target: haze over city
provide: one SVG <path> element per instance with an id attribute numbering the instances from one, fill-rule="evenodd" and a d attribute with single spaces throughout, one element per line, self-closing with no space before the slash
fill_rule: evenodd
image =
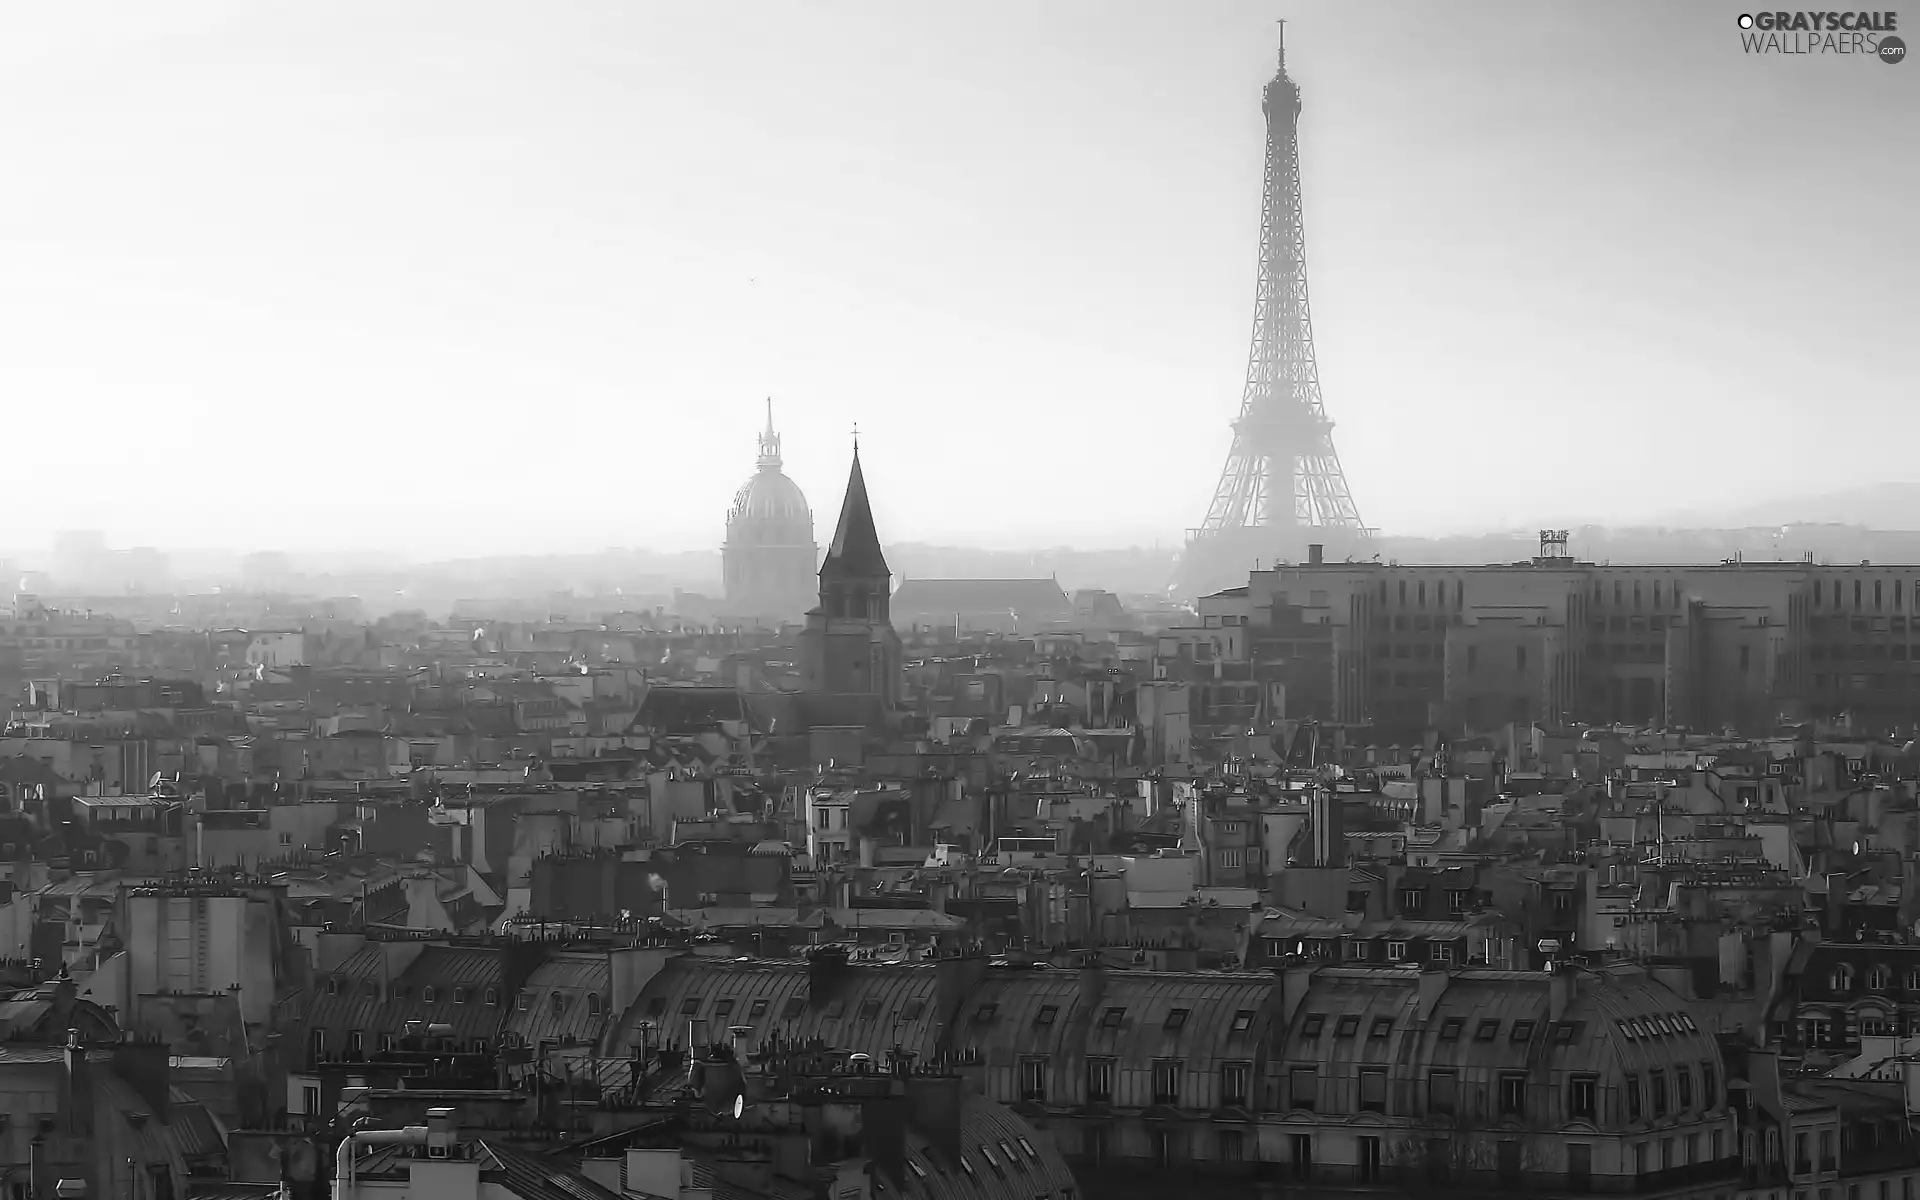
<path id="1" fill-rule="evenodd" d="M 1276 10 L 1254 3 L 913 6 L 794 4 L 754 9 L 622 4 L 269 6 L 204 2 L 145 7 L 16 6 L 0 54 L 10 186 L 0 193 L 0 324 L 16 445 L 47 448 L 15 463 L 8 546 L 42 545 L 56 527 L 101 527 L 116 544 L 387 550 L 420 556 L 586 550 L 616 544 L 711 550 L 772 395 L 790 474 L 829 521 L 857 421 L 884 537 L 993 546 L 1174 544 L 1207 510 L 1239 399 L 1260 212 L 1262 85 L 1273 72 Z M 1648 521 L 1907 477 L 1920 418 L 1900 355 L 1919 323 L 1911 207 L 1920 169 L 1900 147 L 1920 110 L 1911 70 L 1849 60 L 1743 57 L 1730 5 L 1463 7 L 1408 4 L 1289 6 L 1289 65 L 1304 94 L 1301 153 L 1315 329 L 1327 407 L 1361 514 L 1387 533 L 1418 534 L 1559 520 Z"/>

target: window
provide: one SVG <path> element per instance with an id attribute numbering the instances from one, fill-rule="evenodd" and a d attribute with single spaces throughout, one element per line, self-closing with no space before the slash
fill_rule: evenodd
<path id="1" fill-rule="evenodd" d="M 1668 1098 L 1664 1071 L 1660 1070 L 1649 1071 L 1649 1090 L 1653 1115 L 1657 1118 L 1666 1116 L 1668 1109 Z"/>
<path id="2" fill-rule="evenodd" d="M 470 997 L 470 989 L 463 987 L 456 987 L 453 992 L 453 1002 L 457 1005 L 463 1005 L 467 1003 Z"/>
<path id="3" fill-rule="evenodd" d="M 1358 1029 L 1359 1017 L 1355 1015 L 1347 1015 L 1339 1018 L 1336 1027 L 1335 1036 L 1342 1039 L 1354 1037 Z"/>
<path id="4" fill-rule="evenodd" d="M 1392 1018 L 1387 1017 L 1379 1017 L 1374 1020 L 1369 1035 L 1370 1040 L 1386 1040 L 1390 1035 L 1393 1024 Z"/>
<path id="5" fill-rule="evenodd" d="M 1710 1110 L 1717 1106 L 1718 1101 L 1716 1072 L 1712 1063 L 1701 1063 L 1701 1104 L 1703 1109 Z"/>
<path id="6" fill-rule="evenodd" d="M 1569 1083 L 1568 1096 L 1568 1114 L 1571 1119 L 1592 1121 L 1596 1118 L 1597 1077 L 1590 1075 L 1581 1075 L 1572 1077 Z"/>
<path id="7" fill-rule="evenodd" d="M 1316 1013 L 1307 1013 L 1303 1021 L 1301 1036 L 1304 1039 L 1318 1038 L 1321 1034 L 1324 1022 L 1324 1014 Z"/>
<path id="8" fill-rule="evenodd" d="M 1243 850 L 1239 848 L 1225 848 L 1217 851 L 1218 865 L 1223 869 L 1240 869 L 1243 865 Z"/>
<path id="9" fill-rule="evenodd" d="M 1033 1021 L 1033 1028 L 1048 1028 L 1053 1024 L 1058 1012 L 1058 1005 L 1043 1005 L 1038 1011 Z"/>
<path id="10" fill-rule="evenodd" d="M 1457 1077 L 1454 1071 L 1430 1071 L 1428 1082 L 1428 1108 L 1430 1113 L 1440 1115 L 1452 1114 L 1455 1110 Z"/>
<path id="11" fill-rule="evenodd" d="M 1501 1116 L 1525 1117 L 1527 1081 L 1524 1073 L 1503 1073 L 1499 1079 L 1499 1111 Z"/>
<path id="12" fill-rule="evenodd" d="M 1251 1065 L 1247 1063 L 1231 1062 L 1221 1066 L 1220 1102 L 1222 1106 L 1243 1107 L 1248 1103 L 1251 1072 Z"/>
<path id="13" fill-rule="evenodd" d="M 1531 1039 L 1535 1025 L 1534 1020 L 1519 1020 L 1514 1022 L 1509 1040 L 1514 1043 L 1526 1043 Z"/>
<path id="14" fill-rule="evenodd" d="M 1110 1103 L 1112 1099 L 1115 1068 L 1114 1060 L 1110 1058 L 1088 1059 L 1086 1071 L 1086 1090 L 1088 1103 Z"/>
<path id="15" fill-rule="evenodd" d="M 823 1021 L 836 1021 L 844 1015 L 845 1001 L 836 999 L 829 1002 L 822 1014 Z M 981 1007 L 991 1009 L 991 1004 Z"/>
<path id="16" fill-rule="evenodd" d="M 1120 1029 L 1126 1011 L 1124 1007 L 1108 1007 L 1103 1014 L 1101 1024 L 1102 1028 L 1109 1029 Z"/>
<path id="17" fill-rule="evenodd" d="M 1290 1086 L 1289 1104 L 1291 1108 L 1308 1112 L 1316 1110 L 1318 1088 L 1317 1069 L 1312 1067 L 1296 1067 L 1291 1069 L 1289 1078 Z"/>
<path id="18" fill-rule="evenodd" d="M 568 1005 L 568 996 L 562 992 L 556 991 L 550 994 L 550 1004 L 553 1017 L 558 1018 L 564 1014 Z"/>
<path id="19" fill-rule="evenodd" d="M 688 997 L 683 1002 L 680 1009 L 680 1014 L 684 1016 L 692 1016 L 698 1013 L 700 1006 L 700 1001 L 698 997 Z"/>
<path id="20" fill-rule="evenodd" d="M 1306 1181 L 1312 1177 L 1313 1161 L 1312 1134 L 1295 1133 L 1290 1135 L 1290 1160 L 1293 1178 L 1298 1181 Z"/>
<path id="21" fill-rule="evenodd" d="M 1387 946 L 1387 959 L 1391 962 L 1397 962 L 1405 959 L 1407 947 L 1407 943 L 1403 941 L 1390 941 Z"/>
<path id="22" fill-rule="evenodd" d="M 359 1054 L 363 1052 L 364 1036 L 362 1031 L 355 1030 L 349 1032 L 347 1040 L 347 1048 L 350 1053 Z"/>
<path id="23" fill-rule="evenodd" d="M 1230 1033 L 1241 1033 L 1249 1030 L 1255 1014 L 1253 1010 L 1238 1010 L 1233 1018 L 1230 1027 Z"/>
<path id="24" fill-rule="evenodd" d="M 423 988 L 422 997 L 422 1002 L 429 1005 L 436 1003 L 436 992 L 434 986 L 428 985 Z"/>
<path id="25" fill-rule="evenodd" d="M 1453 1042 L 1458 1040 L 1463 1027 L 1463 1019 L 1457 1017 L 1444 1019 L 1439 1035 L 1439 1040 L 1443 1042 Z"/>
<path id="26" fill-rule="evenodd" d="M 531 998 L 529 992 L 522 990 L 516 993 L 515 1004 L 516 1010 L 521 1011 L 529 1010 Z"/>
<path id="27" fill-rule="evenodd" d="M 1163 1026 L 1163 1030 L 1169 1032 L 1177 1031 L 1183 1028 L 1189 1015 L 1189 1009 L 1177 1008 L 1169 1011 Z"/>
<path id="28" fill-rule="evenodd" d="M 1356 1142 L 1356 1175 L 1359 1182 L 1369 1184 L 1378 1182 L 1381 1175 L 1382 1153 L 1381 1149 L 1382 1139 L 1377 1136 L 1360 1136 Z"/>
<path id="29" fill-rule="evenodd" d="M 1683 1065 L 1674 1068 L 1676 1095 L 1675 1103 L 1677 1111 L 1684 1112 L 1692 1108 L 1692 1077 L 1688 1068 Z"/>
<path id="30" fill-rule="evenodd" d="M 1478 1025 L 1475 1036 L 1475 1042 L 1492 1042 L 1497 1036 L 1500 1023 L 1499 1019 L 1483 1019 Z"/>
<path id="31" fill-rule="evenodd" d="M 997 1013 L 997 1004 L 990 1002 L 979 1005 L 974 1015 L 974 1022 L 981 1024 L 990 1023 L 995 1017 Z"/>
<path id="32" fill-rule="evenodd" d="M 1632 1122 L 1641 1119 L 1641 1102 L 1640 1081 L 1636 1075 L 1628 1074 L 1624 1080 L 1624 1089 L 1627 1113 L 1627 1119 Z"/>
<path id="33" fill-rule="evenodd" d="M 602 1001 L 598 993 L 589 992 L 586 997 L 587 1011 L 590 1016 L 597 1016 L 602 1014 Z M 726 1016 L 726 1013 L 717 1007 L 716 1012 L 716 1017 Z M 731 1002 L 727 1002 L 727 1008 L 731 1009 Z"/>
<path id="34" fill-rule="evenodd" d="M 1218 1148 L 1217 1157 L 1219 1161 L 1233 1163 L 1245 1161 L 1244 1133 L 1237 1129 L 1226 1129 L 1218 1131 Z"/>
<path id="35" fill-rule="evenodd" d="M 1886 991 L 1890 985 L 1891 973 L 1889 969 L 1882 965 L 1877 965 L 1869 969 L 1866 987 L 1873 991 Z"/>
<path id="36" fill-rule="evenodd" d="M 1360 1073 L 1359 1105 L 1360 1111 L 1382 1113 L 1386 1112 L 1386 1072 L 1381 1069 L 1362 1069 Z"/>
<path id="37" fill-rule="evenodd" d="M 326 1048 L 326 1030 L 317 1028 L 310 1032 L 310 1046 L 312 1054 L 316 1057 L 324 1055 Z"/>
<path id="38" fill-rule="evenodd" d="M 1046 1099 L 1046 1088 L 1047 1064 L 1044 1058 L 1024 1058 L 1020 1065 L 1021 1099 L 1042 1104 Z"/>
<path id="39" fill-rule="evenodd" d="M 1418 889 L 1405 889 L 1400 892 L 1400 906 L 1403 915 L 1416 915 L 1424 910 L 1425 892 Z"/>
<path id="40" fill-rule="evenodd" d="M 782 1019 L 789 1021 L 795 1020 L 804 1012 L 805 1004 L 805 997 L 790 997 L 783 1007 Z"/>
<path id="41" fill-rule="evenodd" d="M 1152 1076 L 1153 1090 L 1153 1103 L 1159 1105 L 1178 1105 L 1180 1101 L 1180 1087 L 1181 1063 L 1176 1060 L 1159 1060 L 1154 1063 Z"/>
<path id="42" fill-rule="evenodd" d="M 484 993 L 484 1002 L 490 1006 L 498 1006 L 500 998 L 498 987 L 487 987 Z"/>

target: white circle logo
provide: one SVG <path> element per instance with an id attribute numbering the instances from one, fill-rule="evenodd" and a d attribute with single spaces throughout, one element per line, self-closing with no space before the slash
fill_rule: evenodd
<path id="1" fill-rule="evenodd" d="M 1744 14 L 1738 17 L 1738 27 L 1744 30 L 1753 28 L 1754 23 L 1754 18 L 1748 14 Z"/>

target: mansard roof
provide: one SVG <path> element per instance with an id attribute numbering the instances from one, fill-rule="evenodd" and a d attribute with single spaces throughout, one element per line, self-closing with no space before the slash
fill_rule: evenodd
<path id="1" fill-rule="evenodd" d="M 844 966 L 826 976 L 799 962 L 680 958 L 661 968 L 606 1036 L 602 1048 L 614 1052 L 633 1043 L 642 1021 L 683 1046 L 697 1020 L 711 1037 L 724 1027 L 747 1026 L 753 1036 L 813 1037 L 878 1058 L 895 1046 L 923 1056 L 942 1048 L 975 1053 L 991 1072 L 1027 1060 L 1047 1063 L 1049 1105 L 1082 1105 L 1086 1058 L 1109 1058 L 1135 1069 L 1149 1063 L 1180 1063 L 1182 1106 L 1212 1108 L 1224 1104 L 1222 1066 L 1244 1062 L 1272 1085 L 1250 1101 L 1271 1112 L 1286 1109 L 1288 1071 L 1313 1069 L 1325 1088 L 1357 1089 L 1362 1071 L 1384 1071 L 1388 1086 L 1425 1087 L 1430 1071 L 1453 1072 L 1476 1097 L 1498 1077 L 1524 1074 L 1540 1091 L 1529 1107 L 1556 1128 L 1574 1121 L 1558 1079 L 1577 1073 L 1595 1081 L 1597 1125 L 1621 1130 L 1660 1120 L 1649 1108 L 1629 1117 L 1627 1082 L 1653 1071 L 1687 1071 L 1718 1108 L 1724 1069 L 1712 1028 L 1698 1023 L 1688 1002 L 1643 971 L 1629 966 L 1573 970 L 1558 978 L 1542 972 L 1396 967 L 1300 966 L 1271 973 L 1017 970 L 989 968 L 978 959 Z M 1112 1104 L 1150 1108 L 1146 1071 L 1119 1071 Z"/>

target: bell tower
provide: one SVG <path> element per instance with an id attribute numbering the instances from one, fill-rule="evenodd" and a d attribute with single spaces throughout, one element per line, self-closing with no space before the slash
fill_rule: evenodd
<path id="1" fill-rule="evenodd" d="M 891 573 L 878 540 L 856 443 L 850 476 L 836 530 L 819 571 L 819 604 L 808 616 L 802 639 L 803 690 L 816 693 L 877 695 L 891 706 L 900 699 L 901 642 L 890 621 Z"/>

